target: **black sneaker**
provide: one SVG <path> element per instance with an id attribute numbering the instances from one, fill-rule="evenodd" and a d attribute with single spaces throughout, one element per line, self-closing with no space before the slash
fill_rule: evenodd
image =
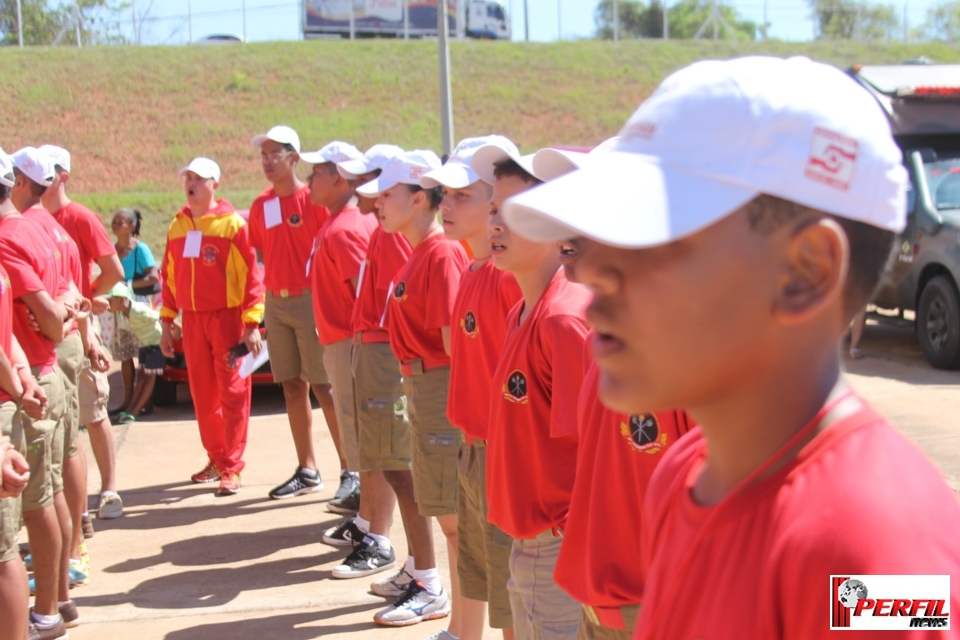
<path id="1" fill-rule="evenodd" d="M 368 536 L 363 538 L 341 565 L 333 569 L 332 578 L 345 579 L 357 578 L 377 573 L 392 568 L 397 562 L 392 548 L 385 552 L 379 549 L 378 543 Z"/>
<path id="2" fill-rule="evenodd" d="M 315 475 L 311 475 L 303 468 L 298 466 L 294 474 L 288 481 L 272 490 L 268 494 L 270 498 L 279 500 L 294 497 L 303 494 L 323 490 L 323 484 L 319 472 L 313 471 Z"/>
<path id="3" fill-rule="evenodd" d="M 340 478 L 340 485 L 335 493 L 334 498 L 327 503 L 327 510 L 333 513 L 353 515 L 359 512 L 360 496 L 360 484 L 358 474 L 347 471 L 342 471 Z"/>
<path id="4" fill-rule="evenodd" d="M 363 540 L 365 535 L 356 525 L 353 518 L 349 518 L 342 521 L 337 525 L 325 531 L 322 538 L 323 543 L 337 547 L 348 547 L 355 546 Z"/>
<path id="5" fill-rule="evenodd" d="M 334 495 L 334 499 L 342 500 L 359 490 L 360 483 L 359 480 L 359 474 L 348 471 L 343 471 L 340 476 L 340 484 Z"/>

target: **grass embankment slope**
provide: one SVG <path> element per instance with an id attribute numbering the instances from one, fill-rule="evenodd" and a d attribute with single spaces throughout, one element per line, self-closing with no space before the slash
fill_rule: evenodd
<path id="1" fill-rule="evenodd" d="M 297 128 L 305 149 L 315 149 L 335 138 L 350 141 L 362 149 L 378 142 L 394 142 L 406 148 L 439 148 L 437 59 L 436 42 L 370 41 L 305 41 L 236 46 L 40 48 L 0 50 L 4 73 L 0 75 L 0 145 L 9 152 L 27 144 L 58 143 L 71 150 L 74 160 L 71 193 L 107 218 L 117 206 L 139 207 L 148 216 L 143 236 L 159 255 L 168 219 L 183 201 L 176 171 L 197 154 L 216 158 L 223 170 L 222 194 L 243 209 L 264 186 L 257 150 L 248 145 L 249 138 L 280 122 Z M 615 133 L 633 110 L 668 73 L 698 59 L 732 57 L 746 54 L 805 55 L 843 67 L 856 63 L 893 63 L 924 54 L 939 62 L 960 61 L 960 48 L 944 45 L 836 43 L 739 43 L 635 41 L 533 44 L 466 41 L 452 43 L 455 133 L 458 138 L 495 132 L 509 136 L 526 152 L 551 144 L 593 145 Z"/>

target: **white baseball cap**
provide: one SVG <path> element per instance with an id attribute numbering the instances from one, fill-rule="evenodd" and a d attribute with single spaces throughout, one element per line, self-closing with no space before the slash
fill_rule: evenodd
<path id="1" fill-rule="evenodd" d="M 638 248 L 669 243 L 714 224 L 762 193 L 899 233 L 905 227 L 907 175 L 884 113 L 872 97 L 839 69 L 803 58 L 744 57 L 730 61 L 701 61 L 672 74 L 629 119 L 613 149 L 595 156 L 581 169 L 512 198 L 504 206 L 505 217 L 512 230 L 537 241 L 555 241 L 581 235 L 615 247 Z"/>
<path id="2" fill-rule="evenodd" d="M 55 166 L 60 166 L 68 175 L 71 171 L 71 155 L 67 150 L 61 147 L 47 144 L 39 147 L 39 151 L 46 154 L 51 158 L 52 162 Z"/>
<path id="3" fill-rule="evenodd" d="M 351 179 L 378 169 L 382 170 L 395 158 L 403 154 L 404 150 L 400 146 L 389 144 L 376 144 L 367 150 L 361 158 L 338 163 L 338 171 L 344 178 Z"/>
<path id="4" fill-rule="evenodd" d="M 363 154 L 352 145 L 344 142 L 335 141 L 329 143 L 319 150 L 314 152 L 305 152 L 300 155 L 301 160 L 309 164 L 338 163 L 361 159 L 363 159 Z"/>
<path id="5" fill-rule="evenodd" d="M 419 186 L 420 180 L 425 174 L 440 167 L 442 162 L 432 150 L 413 150 L 405 153 L 391 160 L 383 170 L 379 177 L 357 188 L 357 193 L 367 197 L 374 197 L 400 183 Z"/>
<path id="6" fill-rule="evenodd" d="M 258 148 L 262 147 L 263 143 L 269 140 L 282 144 L 288 144 L 292 145 L 298 154 L 300 151 L 300 142 L 298 134 L 293 129 L 288 126 L 282 125 L 273 126 L 266 134 L 257 135 L 251 139 L 251 145 Z"/>
<path id="7" fill-rule="evenodd" d="M 495 180 L 494 173 L 495 164 L 508 159 L 512 159 L 531 175 L 535 175 L 533 168 L 533 160 L 534 154 L 521 155 L 518 149 L 513 142 L 501 136 L 492 136 L 492 140 L 482 147 L 474 151 L 470 162 L 472 170 L 482 179 L 489 184 L 494 184 Z"/>
<path id="8" fill-rule="evenodd" d="M 12 158 L 0 147 L 0 184 L 12 188 L 16 182 L 13 174 L 13 167 L 14 167 Z"/>
<path id="9" fill-rule="evenodd" d="M 209 158 L 201 157 L 197 157 L 192 160 L 188 166 L 179 171 L 179 175 L 183 176 L 188 172 L 193 172 L 202 178 L 209 179 L 219 182 L 221 174 L 218 164 Z"/>
<path id="10" fill-rule="evenodd" d="M 471 160 L 478 149 L 490 144 L 513 145 L 510 141 L 500 135 L 491 135 L 482 137 L 466 138 L 459 143 L 442 167 L 425 175 L 420 181 L 421 188 L 434 188 L 441 185 L 453 189 L 462 189 L 480 180 L 480 176 L 471 168 Z"/>
<path id="11" fill-rule="evenodd" d="M 619 138 L 615 136 L 606 140 L 587 153 L 557 148 L 547 148 L 539 150 L 534 154 L 533 167 L 535 176 L 542 181 L 551 181 L 576 169 L 580 169 L 591 155 L 610 150 L 616 143 Z"/>
<path id="12" fill-rule="evenodd" d="M 46 154 L 40 152 L 36 147 L 24 147 L 13 154 L 12 158 L 14 167 L 24 174 L 32 181 L 43 186 L 50 186 L 53 182 L 55 170 L 52 159 Z"/>

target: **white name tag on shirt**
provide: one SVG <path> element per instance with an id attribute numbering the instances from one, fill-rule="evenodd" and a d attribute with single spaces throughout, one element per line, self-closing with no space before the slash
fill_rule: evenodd
<path id="1" fill-rule="evenodd" d="M 283 223 L 279 197 L 264 202 L 264 210 L 265 228 L 270 229 Z"/>
<path id="2" fill-rule="evenodd" d="M 183 258 L 198 258 L 200 255 L 201 246 L 202 244 L 203 232 L 199 230 L 187 231 L 187 233 L 183 253 Z"/>

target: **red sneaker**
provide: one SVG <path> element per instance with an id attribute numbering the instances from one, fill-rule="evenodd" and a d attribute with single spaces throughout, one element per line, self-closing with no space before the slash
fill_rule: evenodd
<path id="1" fill-rule="evenodd" d="M 226 496 L 238 494 L 241 490 L 240 478 L 239 474 L 229 472 L 225 472 L 220 477 L 220 483 L 217 495 Z"/>
<path id="2" fill-rule="evenodd" d="M 208 483 L 216 481 L 220 479 L 220 473 L 212 462 L 208 462 L 204 469 L 190 477 L 193 483 Z"/>

